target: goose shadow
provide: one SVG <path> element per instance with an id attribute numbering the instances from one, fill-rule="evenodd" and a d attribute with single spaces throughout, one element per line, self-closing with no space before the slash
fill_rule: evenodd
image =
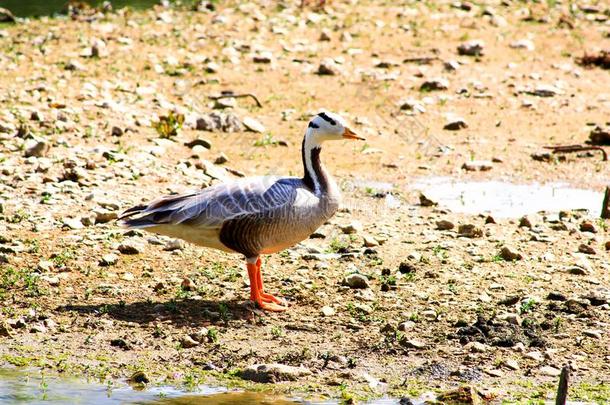
<path id="1" fill-rule="evenodd" d="M 227 300 L 187 300 L 149 301 L 139 301 L 127 303 L 121 301 L 96 304 L 69 304 L 57 307 L 56 312 L 74 312 L 84 315 L 101 317 L 105 315 L 116 320 L 141 324 L 146 324 L 157 321 L 164 321 L 171 320 L 175 326 L 188 326 L 221 323 L 226 323 L 233 319 L 249 319 L 255 316 L 257 310 L 247 301 L 237 299 Z"/>

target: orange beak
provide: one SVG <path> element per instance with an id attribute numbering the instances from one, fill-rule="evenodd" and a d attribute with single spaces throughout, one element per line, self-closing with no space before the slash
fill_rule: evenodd
<path id="1" fill-rule="evenodd" d="M 365 139 L 357 135 L 352 131 L 348 128 L 346 127 L 343 134 L 343 138 L 348 139 L 361 140 L 365 140 Z"/>

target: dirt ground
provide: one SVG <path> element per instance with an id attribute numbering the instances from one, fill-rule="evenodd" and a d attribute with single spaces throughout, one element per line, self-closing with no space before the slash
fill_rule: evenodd
<path id="1" fill-rule="evenodd" d="M 493 179 L 521 183 L 563 182 L 600 192 L 609 183 L 610 170 L 597 151 L 540 161 L 531 158 L 546 145 L 584 143 L 595 125 L 605 125 L 610 115 L 610 72 L 601 68 L 578 66 L 578 57 L 610 47 L 609 7 L 602 2 L 382 2 L 353 0 L 329 2 L 324 8 L 299 8 L 296 1 L 214 2 L 214 11 L 158 7 L 147 11 L 119 10 L 103 14 L 85 10 L 79 16 L 26 21 L 0 28 L 0 208 L 0 362 L 96 378 L 112 385 L 141 370 L 150 384 L 238 386 L 312 398 L 416 397 L 428 391 L 440 393 L 468 383 L 486 400 L 536 403 L 554 396 L 560 368 L 569 362 L 573 369 L 570 399 L 604 403 L 610 402 L 610 223 L 581 212 L 535 213 L 524 219 L 459 214 L 436 206 L 422 206 L 410 184 L 419 177 L 446 176 L 463 180 Z M 248 302 L 247 274 L 241 257 L 119 228 L 112 219 L 122 210 L 160 195 L 199 188 L 240 175 L 301 174 L 300 144 L 309 116 L 322 108 L 341 113 L 367 142 L 325 144 L 322 158 L 343 189 L 345 206 L 317 235 L 284 252 L 263 258 L 265 288 L 289 299 L 291 310 L 280 314 L 263 313 Z M 254 364 L 275 364 L 298 367 L 278 374 L 276 384 L 250 382 L 243 371 Z M 186 116 L 178 135 L 161 138 L 154 124 L 171 112 Z M 237 98 L 233 107 L 218 109 L 209 97 L 227 90 L 254 94 L 263 105 L 259 108 L 252 98 Z M 461 56 L 457 46 L 480 40 L 483 51 Z M 212 114 L 226 121 L 212 131 L 197 130 Z M 490 171 L 463 170 L 464 162 L 491 161 Z M 460 128 L 459 117 L 467 126 L 454 131 L 443 129 L 449 120 Z M 343 280 L 352 273 L 362 274 L 350 287 Z M 449 221 L 455 227 L 440 231 L 438 221 Z M 391 183 L 390 198 L 377 182 Z M 199 146 L 184 144 L 199 138 Z"/>

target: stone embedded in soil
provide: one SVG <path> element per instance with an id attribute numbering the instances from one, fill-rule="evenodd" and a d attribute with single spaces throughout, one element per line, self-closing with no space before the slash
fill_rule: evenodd
<path id="1" fill-rule="evenodd" d="M 508 368 L 512 370 L 519 370 L 520 368 L 519 364 L 516 360 L 512 359 L 505 359 L 503 362 L 504 365 Z"/>
<path id="2" fill-rule="evenodd" d="M 483 236 L 483 230 L 475 225 L 473 224 L 461 224 L 458 228 L 458 235 L 463 237 L 474 238 L 478 238 Z"/>
<path id="3" fill-rule="evenodd" d="M 513 261 L 522 260 L 524 256 L 513 247 L 508 246 L 504 246 L 500 251 L 500 256 L 503 260 L 508 261 Z"/>
<path id="4" fill-rule="evenodd" d="M 606 241 L 605 245 L 605 249 L 608 251 L 610 251 L 610 241 Z"/>
<path id="5" fill-rule="evenodd" d="M 295 381 L 302 377 L 311 375 L 311 371 L 303 366 L 297 367 L 274 363 L 275 364 L 256 364 L 248 367 L 241 371 L 240 376 L 242 379 L 261 383 L 274 383 L 284 381 Z"/>
<path id="6" fill-rule="evenodd" d="M 83 229 L 84 228 L 84 224 L 82 223 L 80 219 L 72 218 L 65 218 L 63 221 L 63 227 L 75 230 Z"/>
<path id="7" fill-rule="evenodd" d="M 363 235 L 363 245 L 366 247 L 376 247 L 380 245 L 379 241 L 370 235 Z"/>
<path id="8" fill-rule="evenodd" d="M 472 386 L 466 385 L 453 390 L 441 393 L 436 396 L 435 400 L 425 401 L 423 403 L 455 404 L 474 405 L 480 405 L 482 401 L 477 390 Z"/>
<path id="9" fill-rule="evenodd" d="M 197 146 L 201 146 L 206 149 L 211 149 L 212 145 L 211 142 L 206 139 L 200 138 L 196 138 L 191 141 L 187 142 L 184 143 L 184 145 L 192 149 L 196 147 Z"/>
<path id="10" fill-rule="evenodd" d="M 187 277 L 186 277 L 182 280 L 181 285 L 182 290 L 187 291 L 194 291 L 196 288 L 195 282 L 191 279 Z"/>
<path id="11" fill-rule="evenodd" d="M 494 164 L 490 161 L 484 160 L 480 160 L 478 161 L 468 161 L 464 163 L 463 162 L 462 169 L 469 171 L 488 171 L 492 169 Z"/>
<path id="12" fill-rule="evenodd" d="M 592 222 L 588 221 L 583 221 L 580 225 L 580 231 L 585 232 L 597 233 L 597 230 L 595 226 Z"/>
<path id="13" fill-rule="evenodd" d="M 95 223 L 97 223 L 104 224 L 117 219 L 119 217 L 118 216 L 117 212 L 107 210 L 103 209 L 98 209 L 93 211 L 93 212 L 95 216 Z"/>
<path id="14" fill-rule="evenodd" d="M 343 281 L 343 284 L 348 286 L 353 289 L 364 289 L 369 288 L 368 278 L 362 274 L 355 273 L 353 274 L 347 275 Z"/>
<path id="15" fill-rule="evenodd" d="M 115 265 L 118 261 L 119 260 L 119 256 L 115 254 L 111 253 L 103 256 L 99 262 L 99 265 L 105 267 L 111 266 Z"/>
<path id="16" fill-rule="evenodd" d="M 471 40 L 464 43 L 460 44 L 457 48 L 459 55 L 472 56 L 483 56 L 484 42 L 480 40 Z"/>
<path id="17" fill-rule="evenodd" d="M 455 226 L 453 222 L 446 220 L 440 220 L 436 222 L 436 226 L 438 230 L 450 230 L 454 228 Z"/>

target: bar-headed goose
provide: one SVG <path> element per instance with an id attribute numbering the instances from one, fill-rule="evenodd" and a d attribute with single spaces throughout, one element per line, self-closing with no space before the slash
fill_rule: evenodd
<path id="1" fill-rule="evenodd" d="M 266 176 L 246 178 L 227 183 L 219 184 L 187 194 L 164 196 L 149 203 L 128 209 L 119 217 L 122 226 L 141 229 L 185 240 L 194 244 L 243 254 L 246 259 L 250 285 L 250 299 L 258 304 L 263 310 L 282 311 L 288 309 L 285 301 L 263 291 L 260 255 L 278 252 L 305 239 L 333 215 L 339 207 L 340 193 L 338 186 L 322 165 L 320 157 L 322 143 L 329 140 L 362 139 L 352 132 L 341 117 L 329 112 L 321 112 L 310 120 L 302 144 L 302 156 L 304 172 L 303 178 Z"/>

